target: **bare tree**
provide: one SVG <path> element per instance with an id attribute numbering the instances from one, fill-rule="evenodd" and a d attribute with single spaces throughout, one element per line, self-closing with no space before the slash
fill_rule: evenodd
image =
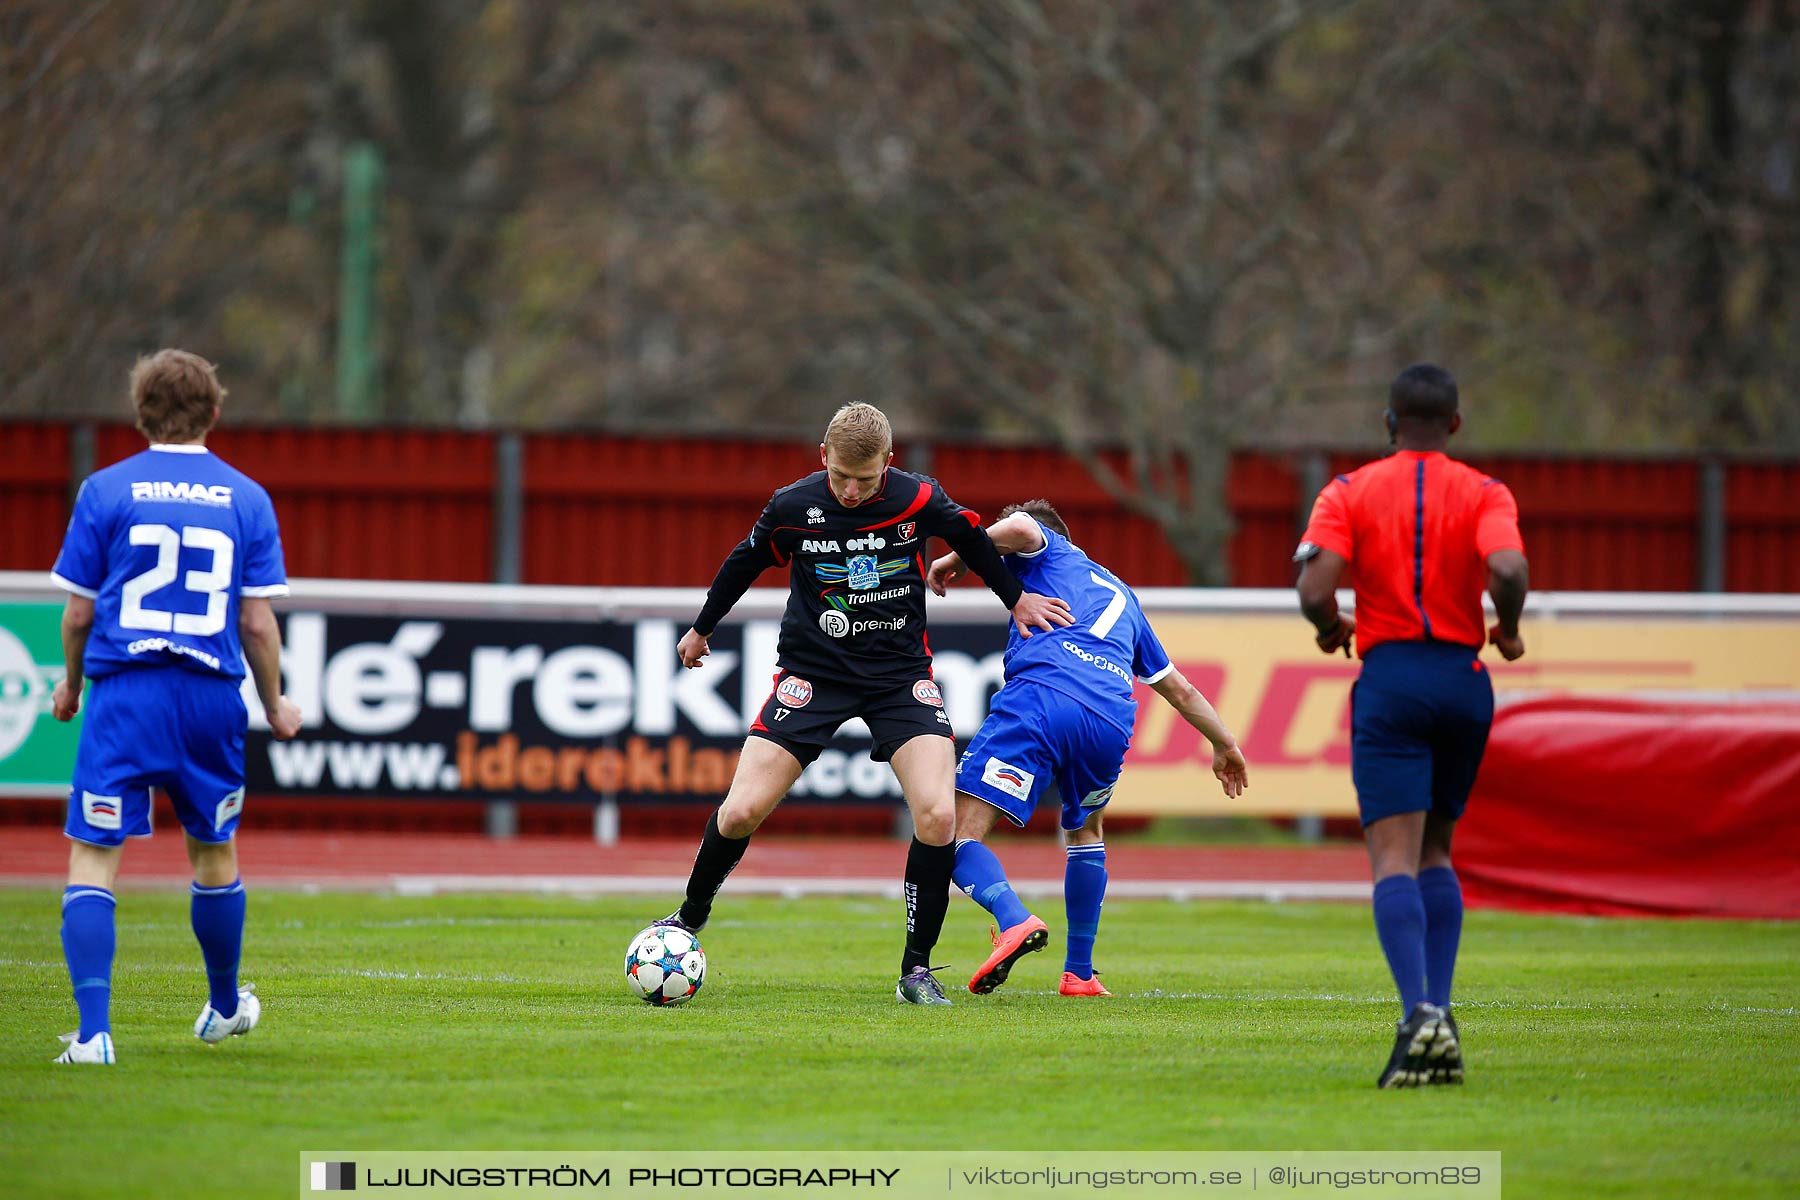
<path id="1" fill-rule="evenodd" d="M 465 423 L 484 424 L 492 417 L 497 258 L 507 224 L 540 185 L 545 126 L 556 106 L 581 85 L 598 63 L 627 54 L 632 44 L 629 24 L 611 7 L 558 2 L 517 5 L 478 0 L 365 0 L 342 15 L 333 28 L 336 72 L 325 121 L 339 141 L 369 137 L 385 150 L 391 183 L 390 237 L 403 287 L 389 289 L 388 306 L 406 321 L 394 359 L 411 416 L 455 415 Z"/>
<path id="2" fill-rule="evenodd" d="M 776 63 L 734 61 L 743 39 L 691 42 L 734 74 L 743 101 L 778 162 L 781 188 L 808 187 L 807 236 L 851 288 L 880 294 L 944 360 L 933 384 L 1009 413 L 1014 427 L 1051 433 L 1123 504 L 1161 524 L 1197 582 L 1224 582 L 1228 518 L 1223 496 L 1229 449 L 1269 427 L 1302 387 L 1386 348 L 1395 331 L 1380 296 L 1392 262 L 1372 249 L 1374 228 L 1358 224 L 1387 167 L 1366 157 L 1370 132 L 1455 26 L 1436 4 L 1386 6 L 1340 0 L 1102 5 L 1003 0 L 972 4 L 908 0 L 871 19 L 863 5 L 817 5 L 786 31 L 799 48 Z"/>

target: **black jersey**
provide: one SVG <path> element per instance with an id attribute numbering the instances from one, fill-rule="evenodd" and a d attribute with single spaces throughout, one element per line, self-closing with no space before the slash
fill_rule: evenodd
<path id="1" fill-rule="evenodd" d="M 729 555 L 717 574 L 693 629 L 707 637 L 758 576 L 771 565 L 790 568 L 790 595 L 780 630 L 778 657 L 782 668 L 823 678 L 885 682 L 917 679 L 929 671 L 930 657 L 925 625 L 925 554 L 929 537 L 941 537 L 1010 609 L 1024 592 L 981 527 L 977 515 L 952 501 L 935 480 L 889 467 L 875 496 L 855 507 L 839 504 L 822 469 L 775 492 L 750 534 Z"/>

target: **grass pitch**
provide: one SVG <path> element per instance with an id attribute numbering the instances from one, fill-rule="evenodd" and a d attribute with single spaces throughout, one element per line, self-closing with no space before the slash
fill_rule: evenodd
<path id="1" fill-rule="evenodd" d="M 621 975 L 626 941 L 672 900 L 388 896 L 252 892 L 244 963 L 266 1006 L 257 1032 L 210 1050 L 190 1036 L 205 988 L 184 894 L 123 893 L 112 1019 L 121 1062 L 111 1069 L 52 1067 L 56 1035 L 75 1024 L 57 936 L 57 890 L 0 892 L 0 1190 L 22 1196 L 290 1195 L 301 1149 L 1207 1149 L 1501 1150 L 1508 1196 L 1791 1196 L 1800 1193 L 1800 926 L 1755 923 L 1612 921 L 1470 913 L 1457 986 L 1469 1084 L 1381 1094 L 1372 1087 L 1398 1016 L 1365 907 L 1354 905 L 1108 903 L 1098 955 L 1113 1000 L 1059 998 L 1060 941 L 1025 962 L 993 997 L 957 995 L 954 1009 L 914 1009 L 893 1000 L 902 912 L 897 902 L 724 898 L 706 937 L 708 983 L 687 1007 L 657 1011 L 629 997 Z M 986 915 L 956 897 L 939 954 L 959 987 L 986 951 Z M 1056 931 L 1061 907 L 1042 907 Z"/>

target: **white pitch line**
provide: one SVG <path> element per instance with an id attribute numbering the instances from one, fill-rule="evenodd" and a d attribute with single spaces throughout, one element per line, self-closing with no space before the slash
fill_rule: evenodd
<path id="1" fill-rule="evenodd" d="M 438 874 L 391 876 L 391 889 L 400 896 L 422 896 L 467 892 L 511 892 L 560 895 L 613 895 L 684 891 L 686 876 L 595 876 Z M 1108 883 L 1108 897 L 1183 900 L 1213 899 L 1306 900 L 1367 900 L 1373 885 L 1358 881 L 1183 880 L 1179 881 L 1117 880 Z M 809 896 L 878 896 L 896 899 L 900 894 L 899 882 L 890 879 L 781 876 L 733 876 L 725 890 L 739 895 L 777 895 L 788 899 Z M 1062 880 L 1015 880 L 1014 889 L 1022 895 L 1053 896 L 1062 894 Z"/>

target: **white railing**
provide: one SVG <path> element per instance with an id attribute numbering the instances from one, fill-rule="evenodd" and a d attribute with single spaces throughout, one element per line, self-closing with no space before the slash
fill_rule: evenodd
<path id="1" fill-rule="evenodd" d="M 346 580 L 298 578 L 291 581 L 292 595 L 276 604 L 282 608 L 326 608 L 361 613 L 475 615 L 602 620 L 652 616 L 679 617 L 697 614 L 706 593 L 703 588 L 634 588 Z M 1541 591 L 1530 595 L 1525 613 L 1538 617 L 1789 618 L 1800 616 L 1800 595 L 1772 594 Z M 1152 612 L 1298 614 L 1297 600 L 1291 588 L 1144 588 L 1137 593 L 1144 607 Z M 980 588 L 962 587 L 947 597 L 930 597 L 932 615 L 960 622 L 998 617 L 997 600 Z M 65 594 L 51 582 L 48 572 L 0 571 L 0 601 L 58 601 Z M 789 593 L 782 588 L 755 588 L 732 609 L 737 619 L 766 619 L 780 616 Z M 1347 609 L 1354 607 L 1350 592 L 1342 591 L 1338 600 Z"/>

